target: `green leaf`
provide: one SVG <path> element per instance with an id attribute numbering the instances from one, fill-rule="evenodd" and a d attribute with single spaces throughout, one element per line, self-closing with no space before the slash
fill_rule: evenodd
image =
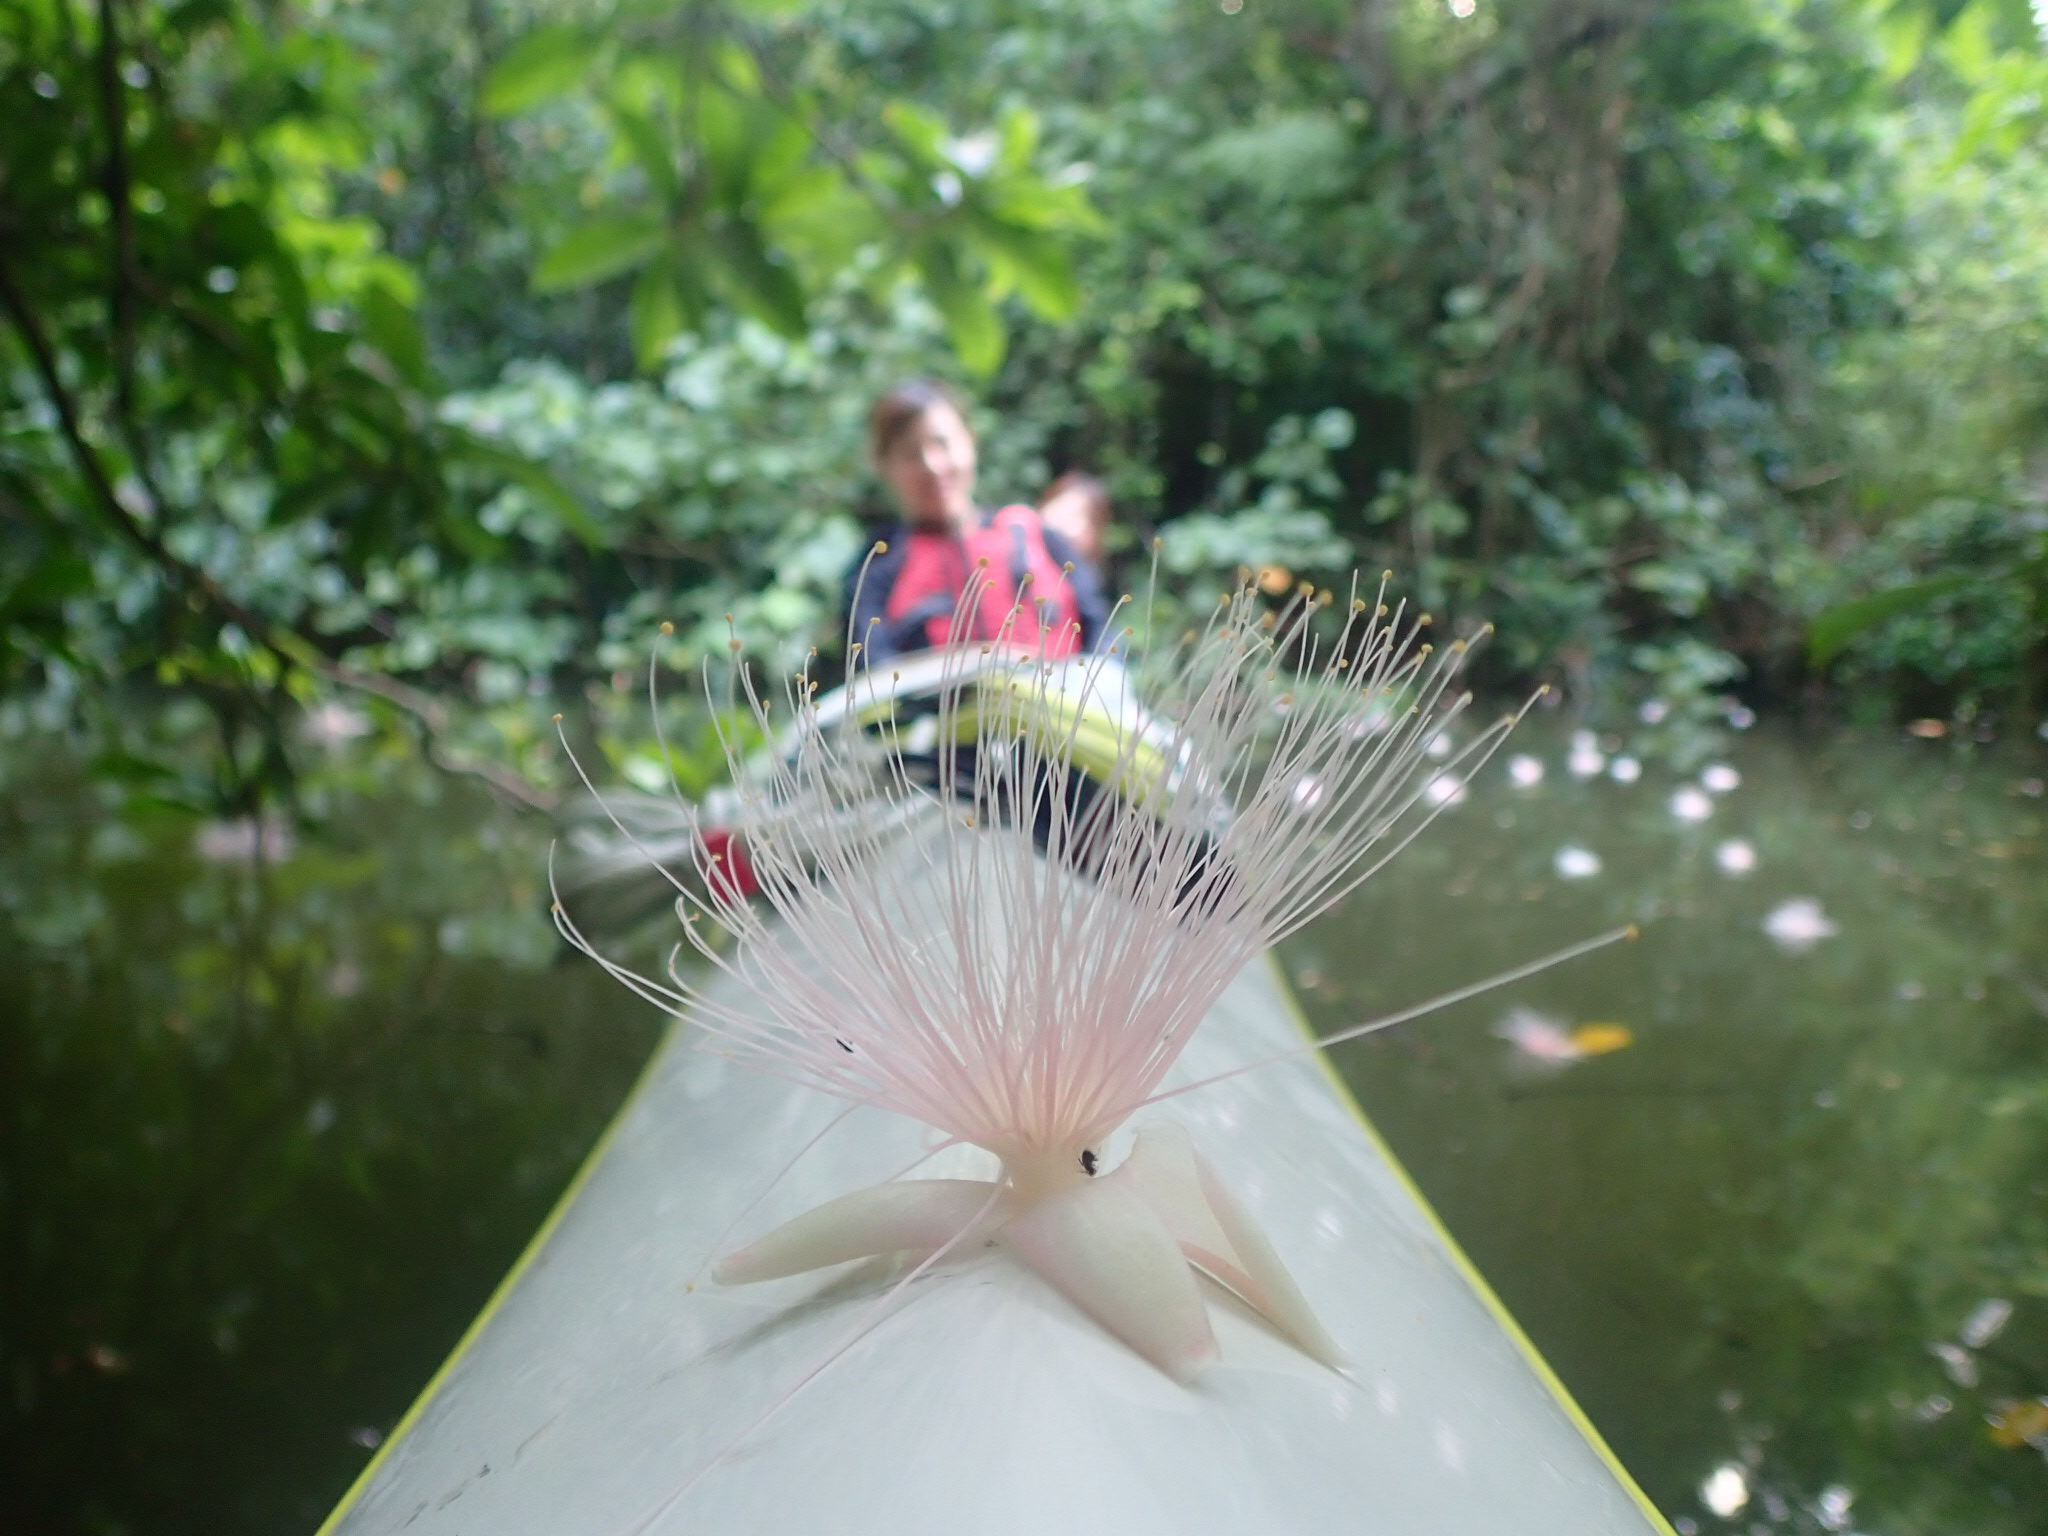
<path id="1" fill-rule="evenodd" d="M 488 115 L 505 116 L 520 113 L 563 95 L 577 87 L 591 72 L 602 41 L 575 23 L 553 23 L 539 27 L 516 44 L 489 72 L 480 97 L 480 109 Z"/>
<path id="2" fill-rule="evenodd" d="M 372 283 L 360 294 L 357 301 L 366 334 L 406 382 L 416 388 L 424 388 L 427 382 L 427 360 L 424 340 L 415 312 L 383 283 Z"/>
<path id="3" fill-rule="evenodd" d="M 1070 318 L 1080 303 L 1079 283 L 1063 243 L 1039 231 L 1019 228 L 986 216 L 970 222 L 971 237 L 982 247 L 999 276 L 1013 283 L 1033 310 L 1047 319 L 1058 321 Z"/>
<path id="4" fill-rule="evenodd" d="M 712 246 L 720 268 L 738 303 L 750 313 L 785 336 L 800 340 L 809 331 L 804 290 L 792 270 L 769 251 L 757 227 L 748 221 L 736 219 L 728 222 Z"/>
<path id="5" fill-rule="evenodd" d="M 1857 636 L 1894 616 L 1925 605 L 1944 596 L 1985 582 L 1980 574 L 1958 572 L 1907 584 L 1830 608 L 1813 619 L 1808 628 L 1808 653 L 1811 664 L 1819 668 L 1832 660 Z"/>
<path id="6" fill-rule="evenodd" d="M 551 293 L 586 287 L 642 265 L 662 248 L 668 233 L 664 218 L 656 212 L 621 214 L 602 214 L 584 221 L 547 252 L 534 271 L 532 285 L 536 292 Z"/>
<path id="7" fill-rule="evenodd" d="M 947 164 L 943 146 L 949 134 L 944 120 L 928 110 L 907 101 L 895 100 L 884 107 L 883 118 L 898 140 L 927 166 L 937 168 Z"/>
<path id="8" fill-rule="evenodd" d="M 984 377 L 993 373 L 1002 361 L 1006 341 L 1000 318 L 984 289 L 961 274 L 954 253 L 948 246 L 928 245 L 917 258 L 927 292 L 944 319 L 955 350 L 965 366 Z"/>
<path id="9" fill-rule="evenodd" d="M 1949 23 L 1941 44 L 1941 51 L 1957 74 L 1967 83 L 1979 84 L 1990 71 L 1996 58 L 1997 48 L 1993 33 L 1995 19 L 1992 6 L 1981 0 L 1962 8 Z"/>
<path id="10" fill-rule="evenodd" d="M 660 362 L 669 343 L 685 326 L 685 312 L 671 266 L 666 262 L 656 262 L 646 268 L 635 283 L 629 307 L 629 324 L 638 363 L 644 369 L 652 369 Z"/>
<path id="11" fill-rule="evenodd" d="M 1878 36 L 1884 51 L 1884 71 L 1887 79 L 1896 83 L 1911 74 L 1918 65 L 1925 51 L 1932 31 L 1933 19 L 1931 12 L 1918 6 L 1896 8 L 1881 19 L 1878 28 Z"/>
<path id="12" fill-rule="evenodd" d="M 615 101 L 608 106 L 614 122 L 652 188 L 666 207 L 673 208 L 679 200 L 680 184 L 675 153 L 652 118 L 637 109 Z"/>
<path id="13" fill-rule="evenodd" d="M 604 546 L 605 535 L 577 495 L 544 465 L 500 444 L 459 429 L 449 429 L 443 454 L 449 461 L 486 470 L 524 489 L 537 503 L 552 513 L 563 528 L 591 549 Z"/>

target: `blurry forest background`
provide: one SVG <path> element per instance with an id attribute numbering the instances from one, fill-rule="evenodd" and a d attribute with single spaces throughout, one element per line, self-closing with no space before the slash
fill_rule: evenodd
<path id="1" fill-rule="evenodd" d="M 645 720 L 646 665 L 662 620 L 677 625 L 669 659 L 725 655 L 729 622 L 764 659 L 827 650 L 843 574 L 883 507 L 862 443 L 868 402 L 905 374 L 944 374 L 980 401 L 985 500 L 1032 499 L 1062 469 L 1099 472 L 1118 498 L 1121 585 L 1142 588 L 1156 538 L 1164 594 L 1199 606 L 1241 565 L 1322 581 L 1385 567 L 1458 630 L 1498 626 L 1480 668 L 1502 690 L 1546 681 L 1577 719 L 1695 763 L 1731 714 L 2034 729 L 2048 687 L 2048 0 L 0 0 L 0 830 L 29 856 L 0 868 L 0 1153 L 0 1362 L 10 1431 L 0 1478 L 35 1519 L 61 1529 L 273 1529 L 338 1492 L 332 1416 L 363 1423 L 356 1460 L 421 1377 L 393 1337 L 445 1348 L 409 1280 L 350 1237 L 373 1221 L 413 1234 L 459 1318 L 508 1253 L 416 1192 L 428 1165 L 451 1158 L 509 1187 L 497 1233 L 527 1231 L 651 1038 L 631 1034 L 573 1104 L 559 1074 L 594 1003 L 563 994 L 553 1056 L 508 1087 L 438 1033 L 548 963 L 537 861 L 491 828 L 434 811 L 435 784 L 480 782 L 515 807 L 551 809 L 571 785 L 549 716 L 635 783 L 667 782 Z M 257 1342 L 278 1296 L 323 1323 L 318 1342 Z M 367 975 L 404 1003 L 367 1031 L 349 1010 Z M 686 723 L 673 765 L 695 788 L 717 757 Z M 116 1384 L 154 1369 L 185 1399 L 127 1401 Z M 405 783 L 417 813 L 365 811 L 372 786 Z M 405 1135 L 451 1103 L 461 1111 L 438 1146 Z M 211 1425 L 232 1423 L 265 1455 L 236 1462 Z M 182 885 L 207 860 L 242 883 Z"/>
<path id="2" fill-rule="evenodd" d="M 529 696 L 567 697 L 643 659 L 657 621 L 677 621 L 687 650 L 722 651 L 728 612 L 752 648 L 788 655 L 821 638 L 874 497 L 859 426 L 876 389 L 911 371 L 950 372 L 986 402 L 987 493 L 1028 499 L 1061 468 L 1095 468 L 1116 490 L 1136 581 L 1156 532 L 1169 587 L 1203 591 L 1240 564 L 1323 578 L 1387 565 L 1462 627 L 1496 623 L 1495 681 L 1551 680 L 1596 720 L 1658 696 L 1678 728 L 1731 694 L 1879 717 L 2007 709 L 2043 689 L 2048 527 L 2048 12 L 2026 0 L 1291 0 L 1287 3 L 812 4 L 678 0 L 309 1 L 9 0 L 0 48 L 10 119 L 0 176 L 0 673 L 13 723 L 94 732 L 102 770 L 251 806 L 290 785 L 299 706 L 338 690 L 449 760 L 544 793 L 561 779 Z M 162 741 L 198 718 L 133 708 L 137 695 L 204 705 L 202 758 Z"/>

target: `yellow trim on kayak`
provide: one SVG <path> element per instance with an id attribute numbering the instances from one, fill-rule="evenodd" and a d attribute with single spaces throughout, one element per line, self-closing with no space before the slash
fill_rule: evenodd
<path id="1" fill-rule="evenodd" d="M 1445 1248 L 1455 1266 L 1595 1453 L 1633 1499 L 1654 1528 L 1666 1536 L 1677 1536 L 1671 1525 L 1645 1494 L 1442 1221 L 1362 1107 L 1325 1049 L 1313 1051 L 1314 1059 Z M 1277 952 L 1268 951 L 1267 959 L 1284 1004 L 1300 1030 L 1311 1039 L 1318 1038 L 1280 964 Z"/>
<path id="2" fill-rule="evenodd" d="M 626 1097 L 543 1222 L 437 1370 L 319 1528 L 314 1536 L 331 1536 L 370 1485 L 386 1461 L 423 1416 L 429 1405 L 544 1248 L 603 1160 L 615 1138 L 656 1077 L 658 1067 L 679 1025 L 666 1030 Z"/>

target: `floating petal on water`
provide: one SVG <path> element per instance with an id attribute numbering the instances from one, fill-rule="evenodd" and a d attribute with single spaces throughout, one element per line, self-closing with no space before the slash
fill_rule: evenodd
<path id="1" fill-rule="evenodd" d="M 1971 1352 L 1953 1343 L 1942 1341 L 1930 1345 L 1929 1350 L 1942 1364 L 1946 1373 L 1954 1384 L 1963 1388 L 1973 1388 L 1978 1385 L 1979 1375 L 1976 1359 Z"/>
<path id="2" fill-rule="evenodd" d="M 1700 1488 L 1701 1502 L 1713 1513 L 1723 1519 L 1731 1518 L 1747 1505 L 1750 1495 L 1747 1477 L 1742 1467 L 1734 1463 L 1723 1463 L 1707 1478 Z"/>
<path id="3" fill-rule="evenodd" d="M 1444 774 L 1430 780 L 1425 787 L 1425 798 L 1431 806 L 1447 807 L 1456 805 L 1466 797 L 1465 781 L 1450 774 Z"/>
<path id="4" fill-rule="evenodd" d="M 1494 1033 L 1532 1060 L 1545 1063 L 1566 1063 L 1582 1059 L 1586 1052 L 1574 1042 L 1571 1032 L 1562 1021 L 1525 1007 L 1515 1007 L 1496 1025 Z"/>
<path id="5" fill-rule="evenodd" d="M 1848 1526 L 1849 1512 L 1853 1502 L 1853 1493 L 1845 1485 L 1835 1484 L 1824 1489 L 1816 1501 L 1815 1514 L 1824 1528 L 1831 1531 L 1842 1530 Z"/>
<path id="6" fill-rule="evenodd" d="M 2002 1298 L 1988 1298 L 1972 1311 L 1959 1332 L 1958 1336 L 1962 1344 L 1972 1349 L 1982 1348 L 2002 1331 L 2012 1316 L 2013 1306 L 2009 1300 Z"/>
<path id="7" fill-rule="evenodd" d="M 1812 898 L 1803 897 L 1788 899 L 1772 910 L 1762 925 L 1764 933 L 1784 951 L 1795 954 L 1808 952 L 1823 940 L 1835 936 L 1839 931 L 1838 925 L 1827 917 L 1820 902 Z"/>
<path id="8" fill-rule="evenodd" d="M 1744 839 L 1729 839 L 1718 845 L 1715 851 L 1715 860 L 1722 872 L 1731 876 L 1743 876 L 1753 871 L 1757 863 L 1757 854 L 1753 845 Z"/>
<path id="9" fill-rule="evenodd" d="M 1580 847 L 1568 846 L 1559 850 L 1554 861 L 1556 872 L 1560 878 L 1570 880 L 1589 878 L 1600 874 L 1602 862 L 1596 853 Z"/>
<path id="10" fill-rule="evenodd" d="M 1684 822 L 1700 822 L 1710 817 L 1713 811 L 1713 803 L 1707 793 L 1696 786 L 1689 785 L 1681 788 L 1672 795 L 1669 804 L 1670 813 Z"/>

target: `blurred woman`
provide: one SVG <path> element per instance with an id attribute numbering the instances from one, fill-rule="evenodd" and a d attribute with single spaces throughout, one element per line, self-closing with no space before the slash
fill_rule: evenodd
<path id="1" fill-rule="evenodd" d="M 1058 658 L 1094 649 L 1106 626 L 1109 609 L 1092 561 L 1029 506 L 1012 505 L 991 511 L 975 501 L 977 444 L 962 404 L 945 386 L 925 379 L 898 384 L 877 401 L 870 415 L 870 448 L 875 467 L 896 502 L 902 521 L 884 535 L 887 551 L 853 572 L 849 594 L 853 638 L 864 645 L 867 665 L 925 647 L 1000 639 Z M 970 612 L 957 614 L 970 576 L 986 584 Z"/>

